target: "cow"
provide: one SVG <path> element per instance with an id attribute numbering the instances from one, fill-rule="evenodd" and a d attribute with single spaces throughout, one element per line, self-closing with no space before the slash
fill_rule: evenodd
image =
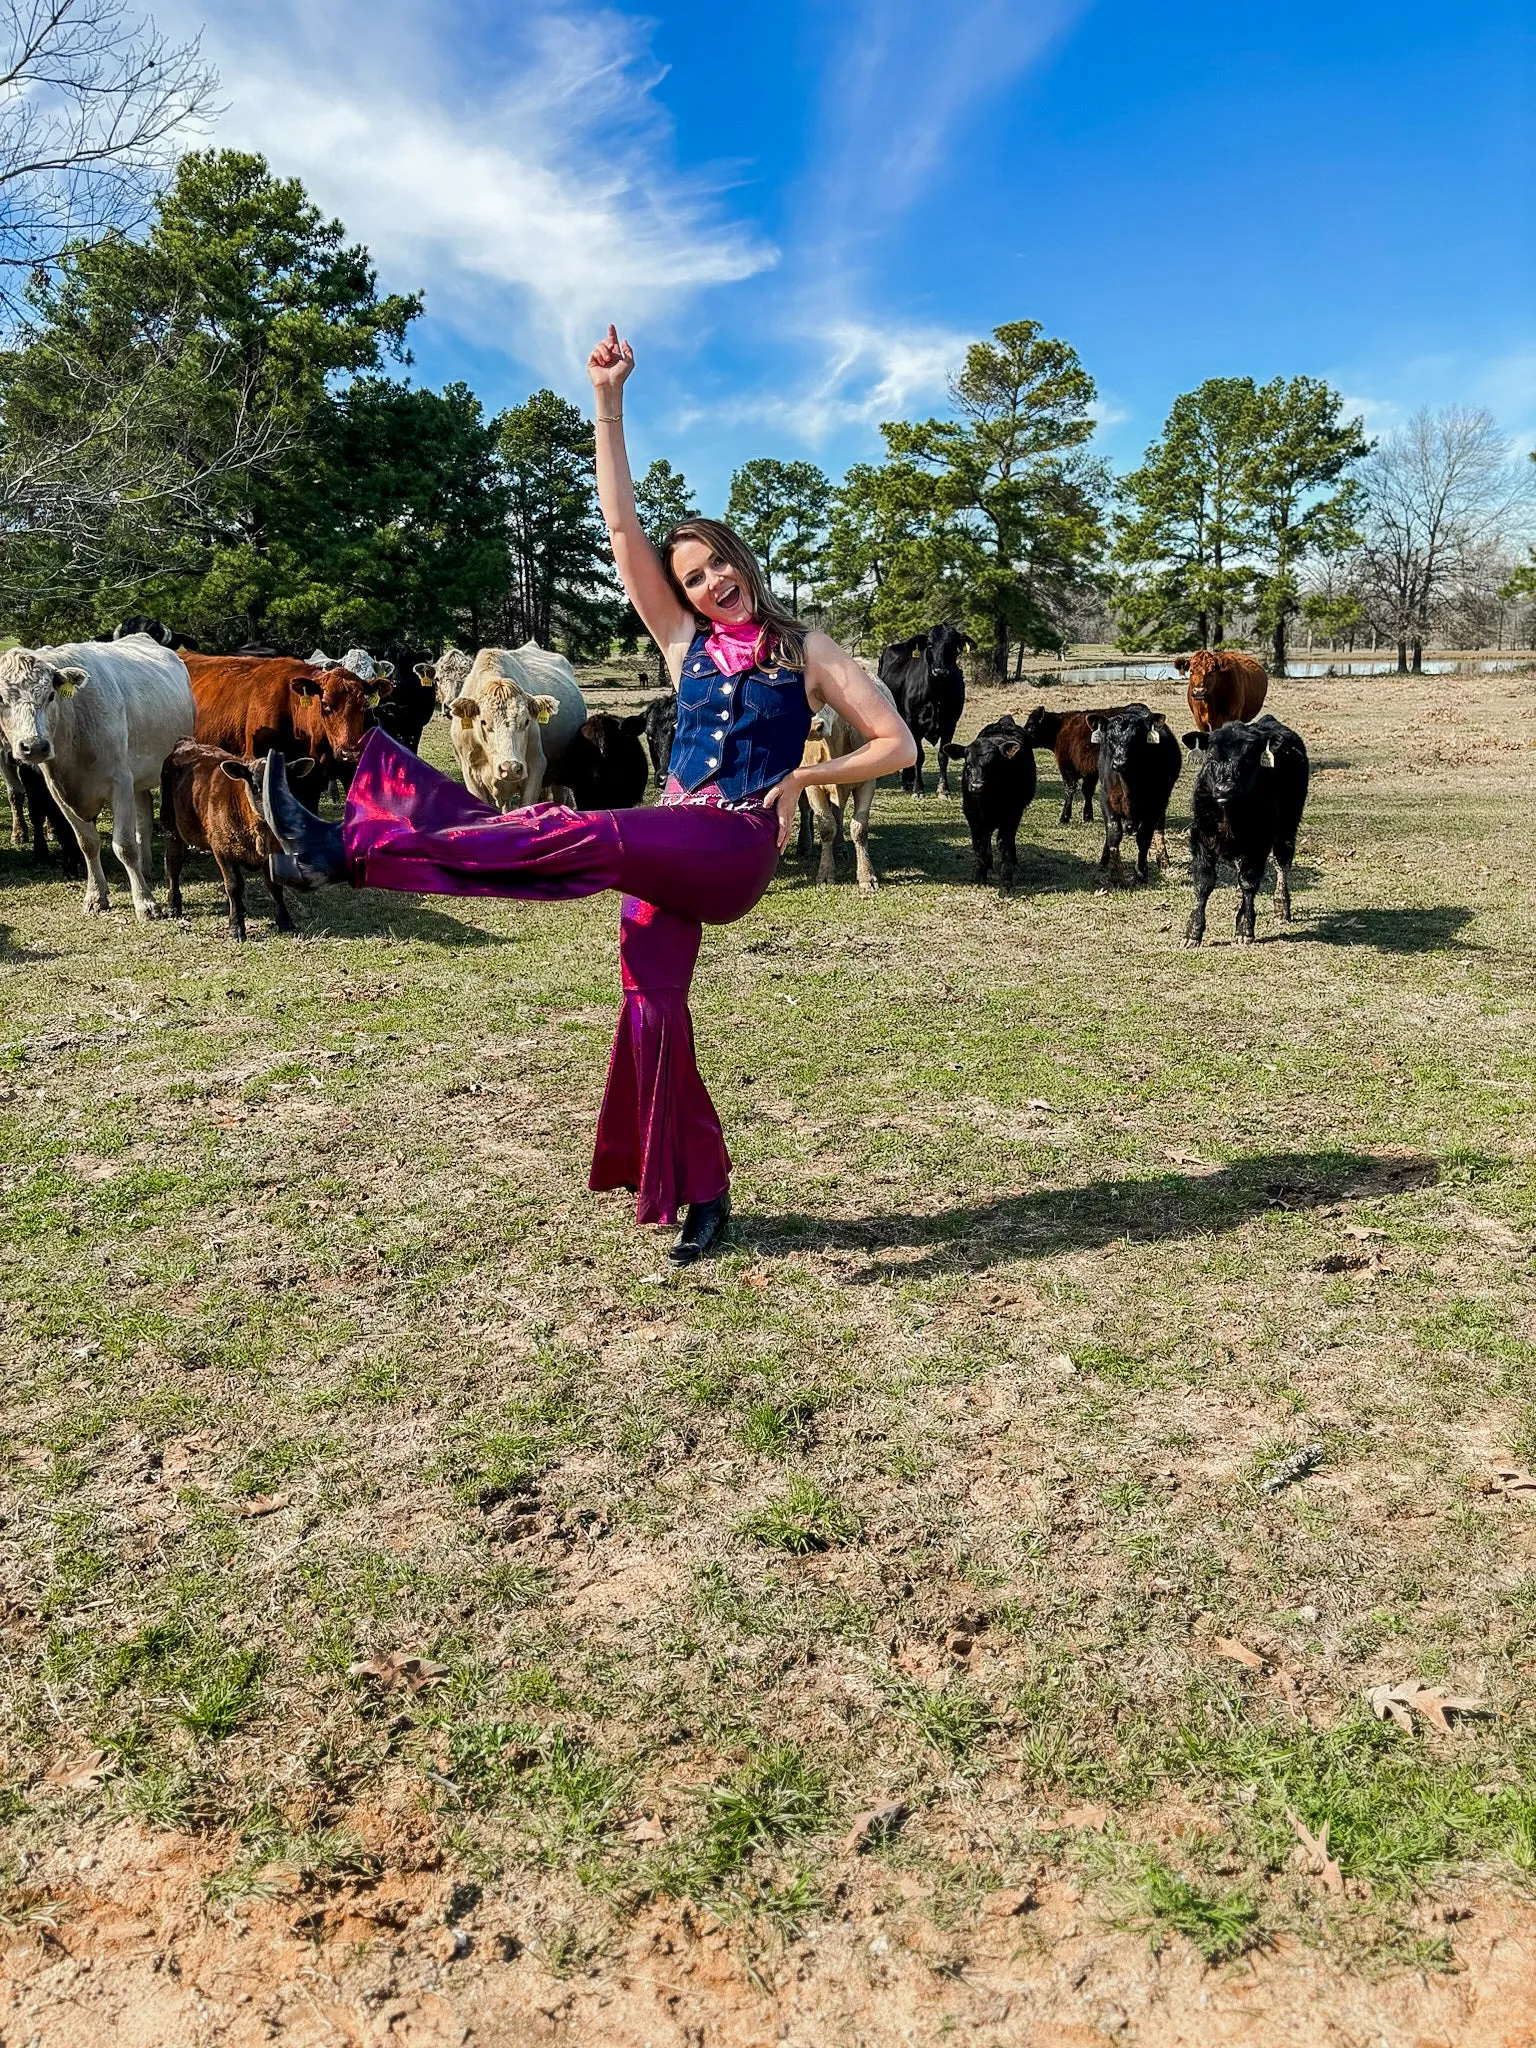
<path id="1" fill-rule="evenodd" d="M 1163 715 L 1138 702 L 1109 713 L 1094 713 L 1089 733 L 1099 750 L 1101 800 L 1106 830 L 1099 866 L 1108 870 L 1111 883 L 1121 878 L 1120 844 L 1126 830 L 1132 831 L 1137 843 L 1136 883 L 1147 882 L 1147 852 L 1156 843 L 1158 865 L 1167 867 L 1165 831 L 1167 805 L 1181 768 L 1180 749 Z"/>
<path id="2" fill-rule="evenodd" d="M 595 713 L 585 721 L 567 749 L 559 767 L 562 779 L 571 791 L 577 808 L 584 810 L 631 808 L 642 804 L 651 773 L 641 738 L 645 723 L 644 712 L 621 717 L 607 713 Z"/>
<path id="3" fill-rule="evenodd" d="M 1012 893 L 1017 864 L 1016 837 L 1024 811 L 1036 792 L 1036 771 L 1033 749 L 1010 713 L 983 727 L 966 749 L 961 772 L 961 804 L 971 836 L 975 860 L 974 881 L 983 885 L 990 877 L 992 865 L 992 837 L 996 835 L 1003 893 Z"/>
<path id="4" fill-rule="evenodd" d="M 645 738 L 653 769 L 656 786 L 663 789 L 667 779 L 677 723 L 677 697 L 675 691 L 667 691 L 651 699 L 645 707 Z"/>
<path id="5" fill-rule="evenodd" d="M 392 686 L 382 677 L 366 682 L 343 668 L 320 669 L 290 657 L 207 656 L 183 653 L 198 711 L 195 738 L 242 758 L 257 758 L 276 750 L 289 762 L 309 761 L 310 771 L 295 782 L 295 789 L 313 798 L 332 780 L 347 780 L 358 759 L 373 710 Z"/>
<path id="6" fill-rule="evenodd" d="M 450 718 L 450 704 L 461 691 L 474 665 L 475 657 L 454 648 L 446 648 L 435 662 L 424 660 L 415 665 L 414 672 L 421 684 L 433 691 L 435 703 L 442 708 L 445 718 Z"/>
<path id="7" fill-rule="evenodd" d="M 1213 731 L 1186 732 L 1183 745 L 1200 756 L 1193 794 L 1190 843 L 1195 900 L 1183 943 L 1194 949 L 1203 943 L 1208 899 L 1218 883 L 1218 862 L 1225 861 L 1237 869 L 1240 898 L 1235 921 L 1236 944 L 1254 943 L 1256 897 L 1271 853 L 1276 864 L 1275 910 L 1283 923 L 1291 920 L 1289 878 L 1309 783 L 1310 763 L 1302 738 L 1269 714 L 1252 722 L 1232 721 Z"/>
<path id="8" fill-rule="evenodd" d="M 155 618 L 144 615 L 134 615 L 118 623 L 109 637 L 114 641 L 142 634 L 175 651 L 183 650 L 198 651 L 197 642 Z"/>
<path id="9" fill-rule="evenodd" d="M 31 845 L 34 862 L 46 865 L 50 859 L 47 834 L 51 830 L 59 851 L 61 872 L 68 878 L 84 872 L 78 846 L 69 822 L 50 792 L 41 770 L 18 763 L 0 738 L 0 780 L 4 781 L 10 812 L 12 845 L 19 848 Z"/>
<path id="10" fill-rule="evenodd" d="M 1187 694 L 1190 712 L 1198 730 L 1215 730 L 1234 720 L 1251 720 L 1257 717 L 1265 702 L 1269 678 L 1261 662 L 1251 655 L 1235 651 L 1202 649 L 1174 661 L 1176 671 L 1187 678 Z"/>
<path id="11" fill-rule="evenodd" d="M 961 752 L 952 746 L 954 732 L 965 706 L 965 679 L 959 665 L 959 654 L 972 648 L 970 638 L 950 624 L 941 624 L 911 638 L 887 645 L 879 655 L 878 679 L 887 686 L 900 714 L 917 742 L 917 758 L 913 767 L 902 772 L 903 789 L 923 796 L 923 745 L 925 738 L 936 745 L 938 765 L 937 786 L 940 793 L 949 796 L 948 767 L 950 757 Z"/>
<path id="12" fill-rule="evenodd" d="M 72 643 L 36 649 L 12 648 L 0 655 L 0 736 L 21 764 L 40 769 L 49 791 L 70 824 L 86 864 L 87 878 L 83 907 L 87 914 L 105 913 L 110 906 L 97 821 L 104 806 L 113 809 L 112 844 L 128 878 L 136 915 L 147 921 L 159 914 L 150 882 L 150 849 L 154 793 L 163 761 L 178 741 L 192 734 L 196 708 L 180 657 L 143 635 L 115 643 Z"/>
<path id="13" fill-rule="evenodd" d="M 209 852 L 218 866 L 225 890 L 230 937 L 241 943 L 246 939 L 244 884 L 246 871 L 261 872 L 275 904 L 275 925 L 280 934 L 297 931 L 280 886 L 272 879 L 268 864 L 278 846 L 260 812 L 259 801 L 260 760 L 239 758 L 220 748 L 192 740 L 181 740 L 167 757 L 161 773 L 161 818 L 169 912 L 177 918 L 184 914 L 180 878 L 189 846 Z"/>
<path id="14" fill-rule="evenodd" d="M 467 787 L 481 799 L 505 811 L 554 799 L 564 784 L 555 778 L 565 753 L 589 714 L 572 670 L 565 658 L 528 642 L 519 650 L 481 649 L 461 687 L 447 705 L 452 743 Z"/>
<path id="15" fill-rule="evenodd" d="M 877 786 L 873 779 L 857 784 L 813 783 L 804 790 L 804 798 L 819 844 L 817 885 L 835 883 L 836 849 L 842 838 L 844 822 L 854 848 L 857 883 L 862 893 L 871 894 L 880 886 L 869 855 L 868 836 L 869 820 Z M 833 706 L 823 706 L 815 716 L 801 766 L 810 766 L 842 759 L 865 743 L 862 735 Z M 802 858 L 809 851 L 809 836 L 806 832 L 804 811 L 799 849 Z"/>
<path id="16" fill-rule="evenodd" d="M 1057 764 L 1064 794 L 1058 823 L 1070 824 L 1076 792 L 1081 785 L 1083 796 L 1082 821 L 1093 822 L 1093 795 L 1099 775 L 1099 753 L 1090 733 L 1093 720 L 1109 720 L 1126 707 L 1114 707 L 1095 712 L 1050 710 L 1039 705 L 1028 713 L 1022 730 L 1024 741 L 1032 750 L 1049 745 Z"/>
<path id="17" fill-rule="evenodd" d="M 377 658 L 361 647 L 350 648 L 338 659 L 316 648 L 307 660 L 315 668 L 344 668 L 366 682 L 387 681 L 391 685 L 376 709 L 373 721 L 410 750 L 419 751 L 420 740 L 437 702 L 433 688 L 418 673 L 425 662 L 419 650 L 399 643 Z"/>

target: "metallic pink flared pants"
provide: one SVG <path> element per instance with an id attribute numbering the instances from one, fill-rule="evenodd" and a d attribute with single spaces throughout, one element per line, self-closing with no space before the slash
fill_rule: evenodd
<path id="1" fill-rule="evenodd" d="M 728 1185 L 730 1166 L 719 1119 L 697 1068 L 688 995 L 705 923 L 732 923 L 762 898 L 777 864 L 776 828 L 772 816 L 760 810 L 732 810 L 697 800 L 645 809 L 585 812 L 547 804 L 500 814 L 377 729 L 368 736 L 347 800 L 343 824 L 344 845 L 360 885 L 411 892 L 563 900 L 617 888 L 623 892 L 619 945 L 623 1003 L 610 1058 L 589 1183 L 595 1191 L 634 1186 L 640 1223 L 674 1223 L 682 1205 L 715 1199 Z"/>

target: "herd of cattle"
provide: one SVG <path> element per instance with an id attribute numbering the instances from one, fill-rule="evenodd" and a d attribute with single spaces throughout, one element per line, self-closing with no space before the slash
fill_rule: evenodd
<path id="1" fill-rule="evenodd" d="M 113 844 L 141 918 L 157 915 L 150 876 L 154 796 L 159 793 L 169 912 L 181 915 L 181 872 L 189 846 L 211 854 L 223 878 L 231 935 L 245 938 L 244 878 L 261 874 L 273 898 L 279 931 L 295 927 L 268 865 L 275 848 L 258 806 L 259 760 L 274 750 L 285 757 L 294 791 L 313 806 L 329 786 L 347 787 L 369 726 L 379 723 L 414 750 L 435 710 L 443 714 L 465 786 L 501 811 L 553 800 L 586 809 L 633 807 L 666 778 L 675 726 L 676 696 L 666 691 L 633 716 L 589 712 L 566 658 L 535 645 L 415 659 L 404 649 L 376 659 L 360 648 L 301 659 L 266 646 L 205 656 L 152 619 L 130 619 L 112 639 L 0 653 L 0 767 L 10 801 L 13 840 L 46 861 L 51 833 L 67 872 L 84 856 L 87 912 L 108 909 L 97 819 L 110 806 Z M 986 725 L 966 747 L 954 742 L 965 703 L 964 634 L 945 624 L 884 649 L 877 673 L 917 740 L 917 763 L 902 776 L 907 790 L 924 795 L 924 745 L 935 748 L 938 790 L 948 796 L 950 762 L 960 760 L 960 798 L 973 843 L 977 882 L 990 879 L 995 840 L 1003 889 L 1015 883 L 1019 823 L 1036 790 L 1035 751 L 1049 748 L 1063 784 L 1062 823 L 1070 823 L 1079 790 L 1086 823 L 1098 793 L 1105 832 L 1100 864 L 1118 881 L 1125 835 L 1136 842 L 1135 880 L 1145 882 L 1149 853 L 1166 867 L 1165 818 L 1183 755 L 1165 716 L 1138 703 L 1093 711 L 1032 710 L 1020 725 L 1010 713 Z M 1273 856 L 1278 915 L 1290 917 L 1289 874 L 1308 783 L 1308 755 L 1299 735 L 1262 712 L 1268 677 L 1249 655 L 1201 651 L 1181 659 L 1194 726 L 1182 746 L 1198 754 L 1190 838 L 1195 901 L 1185 943 L 1199 945 L 1221 861 L 1238 871 L 1237 940 L 1253 940 L 1256 894 Z M 845 825 L 864 890 L 878 885 L 868 846 L 875 785 L 812 787 L 802 805 L 801 856 L 819 841 L 818 880 L 829 883 Z M 860 745 L 860 736 L 829 708 L 814 723 L 806 763 L 830 762 Z"/>

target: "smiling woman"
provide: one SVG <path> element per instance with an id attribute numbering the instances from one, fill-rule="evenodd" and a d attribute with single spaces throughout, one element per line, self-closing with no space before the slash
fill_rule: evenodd
<path id="1" fill-rule="evenodd" d="M 611 326 L 588 360 L 596 398 L 598 492 L 624 589 L 666 657 L 679 700 L 668 786 L 655 809 L 583 812 L 549 804 L 500 815 L 376 730 L 367 740 L 340 828 L 322 823 L 288 793 L 280 754 L 268 755 L 262 809 L 284 852 L 273 864 L 274 880 L 297 888 L 350 880 L 355 886 L 557 900 L 618 888 L 623 894 L 619 948 L 624 1001 L 611 1055 L 589 1183 L 594 1190 L 633 1188 L 640 1223 L 671 1223 L 687 1208 L 671 1260 L 686 1265 L 714 1249 L 730 1220 L 730 1160 L 717 1114 L 696 1065 L 688 995 L 705 924 L 736 921 L 765 893 L 804 788 L 814 782 L 864 783 L 912 764 L 916 746 L 883 687 L 828 636 L 807 629 L 778 603 L 752 552 L 728 526 L 696 518 L 674 527 L 658 552 L 639 525 L 623 439 L 621 394 L 635 355 Z M 813 714 L 824 705 L 842 714 L 864 744 L 808 775 L 800 766 Z"/>

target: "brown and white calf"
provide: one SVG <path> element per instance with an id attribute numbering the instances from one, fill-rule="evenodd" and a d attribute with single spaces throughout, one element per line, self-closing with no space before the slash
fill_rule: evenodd
<path id="1" fill-rule="evenodd" d="M 268 863 L 277 846 L 260 812 L 257 778 L 262 765 L 256 758 L 237 756 L 220 747 L 194 740 L 181 740 L 165 761 L 161 781 L 161 814 L 169 911 L 173 916 L 182 916 L 181 872 L 189 846 L 210 853 L 225 885 L 230 937 L 243 942 L 246 937 L 244 885 L 246 872 L 261 872 L 275 904 L 275 926 L 280 933 L 297 930 L 280 887 L 271 878 Z"/>

